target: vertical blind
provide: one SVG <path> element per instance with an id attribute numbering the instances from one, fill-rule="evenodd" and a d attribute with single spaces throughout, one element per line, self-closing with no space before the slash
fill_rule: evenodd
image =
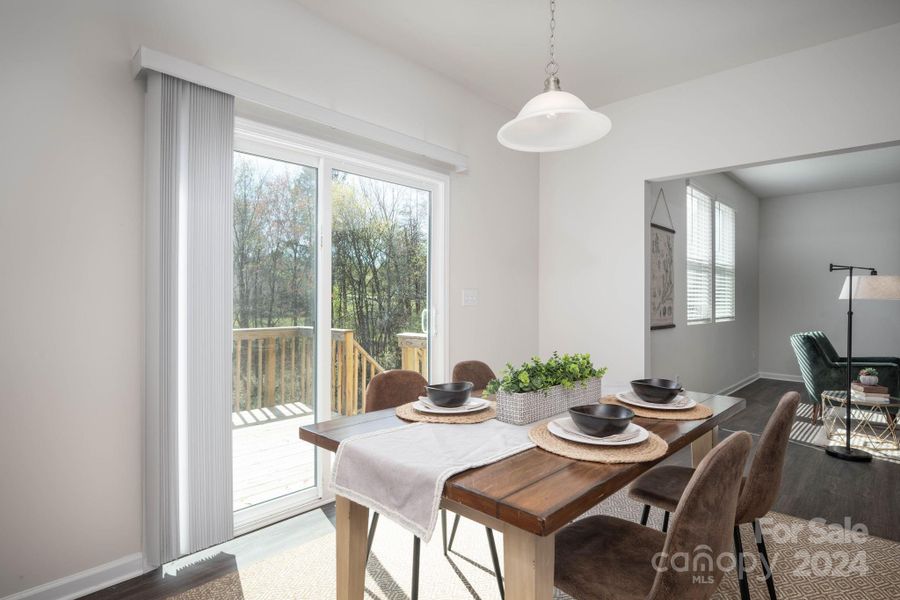
<path id="1" fill-rule="evenodd" d="M 736 263 L 735 212 L 733 208 L 719 201 L 714 200 L 710 195 L 693 186 L 687 185 L 687 323 L 692 324 L 733 320 L 735 316 L 735 267 Z"/>
<path id="2" fill-rule="evenodd" d="M 733 208 L 716 200 L 715 206 L 715 321 L 731 320 L 735 318 L 735 212 Z"/>
<path id="3" fill-rule="evenodd" d="M 703 323 L 711 321 L 712 311 L 712 226 L 712 197 L 692 186 L 687 186 L 687 323 Z"/>

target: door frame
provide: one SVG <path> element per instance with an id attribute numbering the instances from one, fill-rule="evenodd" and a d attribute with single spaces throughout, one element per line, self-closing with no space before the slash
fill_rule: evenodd
<path id="1" fill-rule="evenodd" d="M 335 169 L 427 191 L 430 195 L 428 302 L 429 381 L 443 381 L 449 377 L 449 305 L 448 301 L 449 267 L 449 223 L 447 205 L 451 179 L 445 174 L 333 143 L 240 117 L 235 117 L 235 150 L 317 168 L 317 180 L 316 327 L 316 369 L 315 378 L 316 400 L 316 422 L 331 420 L 331 378 L 320 375 L 332 373 L 331 340 L 331 298 L 332 276 L 331 269 L 332 209 L 331 186 L 332 173 Z M 235 536 L 306 511 L 331 501 L 335 498 L 326 483 L 326 477 L 331 475 L 332 453 L 316 447 L 316 486 L 235 512 Z"/>

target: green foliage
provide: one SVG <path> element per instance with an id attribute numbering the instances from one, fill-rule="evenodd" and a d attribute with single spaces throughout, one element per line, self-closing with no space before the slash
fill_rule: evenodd
<path id="1" fill-rule="evenodd" d="M 596 377 L 602 377 L 606 371 L 605 367 L 598 369 L 594 367 L 589 354 L 566 354 L 561 356 L 555 351 L 546 362 L 542 362 L 539 357 L 534 357 L 531 362 L 527 362 L 516 368 L 511 364 L 507 364 L 499 379 L 491 381 L 486 388 L 487 393 L 495 393 L 499 390 L 509 393 L 521 393 L 544 390 L 557 385 L 561 385 L 567 389 L 572 387 L 577 382 L 583 382 L 588 379 Z"/>
<path id="2" fill-rule="evenodd" d="M 862 376 L 878 376 L 878 372 L 875 368 L 869 367 L 860 370 L 859 375 Z"/>

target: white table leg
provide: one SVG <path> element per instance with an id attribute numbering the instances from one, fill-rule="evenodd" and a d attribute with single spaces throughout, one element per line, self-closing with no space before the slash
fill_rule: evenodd
<path id="1" fill-rule="evenodd" d="M 336 582 L 337 600 L 363 600 L 366 562 L 368 508 L 341 496 L 336 496 Z"/>
<path id="2" fill-rule="evenodd" d="M 699 465 L 702 460 L 717 442 L 718 434 L 718 428 L 716 427 L 711 430 L 696 440 L 691 445 L 692 463 L 695 468 Z"/>
<path id="3" fill-rule="evenodd" d="M 549 600 L 553 597 L 555 536 L 538 536 L 512 526 L 507 526 L 504 530 L 504 565 L 505 597 L 511 600 Z"/>

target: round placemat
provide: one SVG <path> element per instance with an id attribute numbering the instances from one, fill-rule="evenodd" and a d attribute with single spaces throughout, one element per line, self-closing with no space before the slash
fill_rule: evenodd
<path id="1" fill-rule="evenodd" d="M 418 411 L 413 408 L 413 403 L 404 404 L 395 409 L 396 414 L 399 418 L 409 421 L 437 423 L 445 423 L 468 424 L 478 423 L 486 421 L 496 417 L 496 411 L 495 404 L 491 402 L 489 408 L 476 412 L 465 414 L 444 414 L 444 415 L 424 413 Z"/>
<path id="2" fill-rule="evenodd" d="M 667 443 L 657 435 L 651 432 L 647 440 L 638 444 L 623 446 L 608 446 L 604 447 L 577 443 L 559 438 L 550 433 L 546 423 L 532 428 L 529 432 L 530 439 L 539 447 L 555 454 L 578 460 L 611 464 L 649 462 L 664 457 L 668 449 Z"/>
<path id="3" fill-rule="evenodd" d="M 619 400 L 614 396 L 606 396 L 601 398 L 600 402 L 606 404 L 616 404 L 630 409 L 634 412 L 636 416 L 664 420 L 699 420 L 708 418 L 713 415 L 713 410 L 709 407 L 698 402 L 693 408 L 684 410 L 656 410 L 638 407 L 625 403 Z"/>

